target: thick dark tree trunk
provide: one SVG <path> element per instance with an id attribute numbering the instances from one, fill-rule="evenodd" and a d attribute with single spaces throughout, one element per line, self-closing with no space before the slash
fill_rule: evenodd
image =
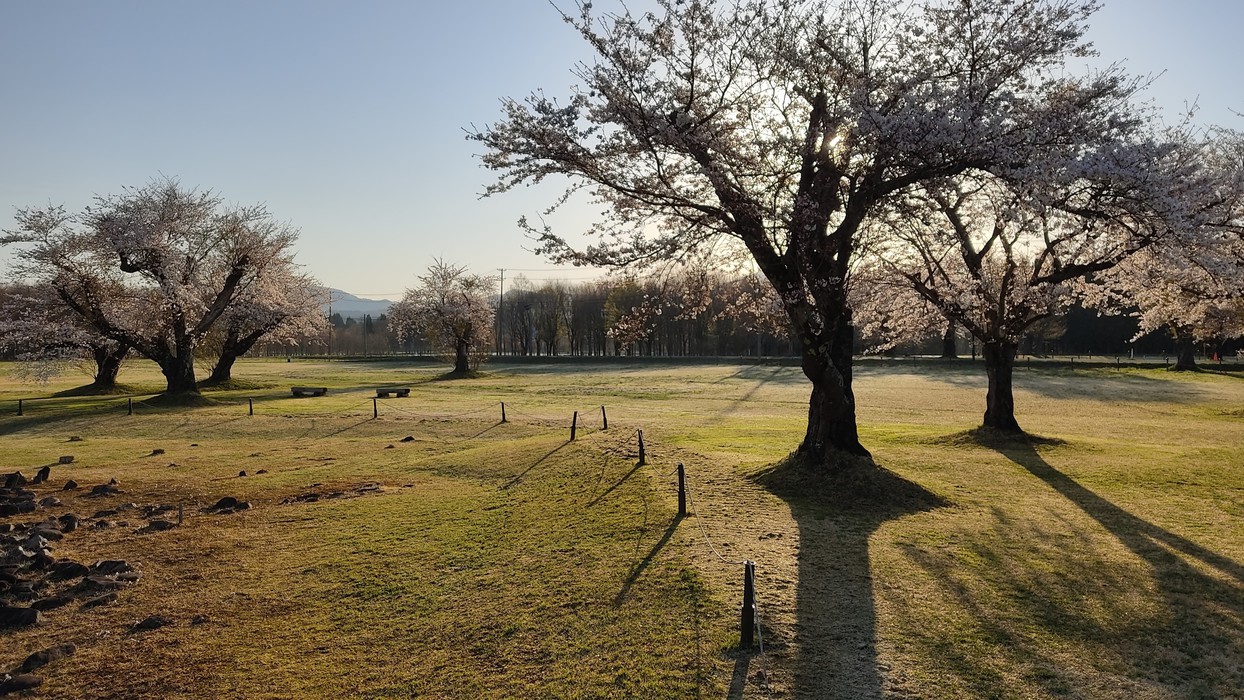
<path id="1" fill-rule="evenodd" d="M 1171 369 L 1175 371 L 1192 371 L 1197 369 L 1195 339 L 1191 334 L 1184 333 L 1176 331 L 1176 351 L 1177 355 L 1175 364 Z"/>
<path id="2" fill-rule="evenodd" d="M 245 354 L 268 332 L 269 328 L 263 328 L 241 337 L 237 337 L 231 333 L 227 335 L 221 349 L 221 353 L 208 378 L 203 384 L 216 385 L 227 383 L 231 380 L 231 371 L 237 359 Z"/>
<path id="3" fill-rule="evenodd" d="M 205 383 L 206 384 L 216 385 L 228 383 L 231 379 L 231 371 L 237 359 L 241 353 L 232 353 L 222 352 Z"/>
<path id="4" fill-rule="evenodd" d="M 455 361 L 453 373 L 458 374 L 464 374 L 469 373 L 470 369 L 469 362 L 469 346 L 466 341 L 460 340 L 456 343 Z"/>
<path id="5" fill-rule="evenodd" d="M 93 358 L 96 364 L 96 370 L 92 386 L 102 389 L 115 389 L 117 377 L 124 360 L 130 349 L 127 345 L 112 348 L 106 347 L 97 347 L 92 349 Z"/>
<path id="6" fill-rule="evenodd" d="M 947 323 L 947 327 L 942 338 L 942 346 L 941 357 L 945 359 L 953 359 L 957 358 L 957 347 L 956 342 L 957 338 L 956 323 L 952 320 Z"/>
<path id="7" fill-rule="evenodd" d="M 985 362 L 988 378 L 987 407 L 982 424 L 987 427 L 1010 432 L 1023 432 L 1015 419 L 1012 376 L 1017 348 L 1015 343 L 995 341 L 987 341 L 982 344 L 982 354 Z"/>
<path id="8" fill-rule="evenodd" d="M 807 432 L 798 452 L 811 458 L 827 470 L 835 470 L 841 466 L 843 454 L 870 457 L 870 453 L 860 444 L 856 426 L 854 397 L 851 386 L 852 374 L 853 326 L 846 322 L 839 324 L 838 330 L 828 341 L 807 343 L 800 364 L 813 387 L 809 405 Z"/>
<path id="9" fill-rule="evenodd" d="M 169 354 L 162 357 L 157 360 L 166 379 L 166 394 L 198 393 L 195 375 L 193 353 L 187 348 L 177 355 Z"/>

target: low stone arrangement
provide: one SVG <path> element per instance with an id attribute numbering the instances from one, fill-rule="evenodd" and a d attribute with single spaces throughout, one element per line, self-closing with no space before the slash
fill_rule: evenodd
<path id="1" fill-rule="evenodd" d="M 41 624 L 47 611 L 74 606 L 80 612 L 116 603 L 127 588 L 139 582 L 142 574 L 124 560 L 103 560 L 90 564 L 54 556 L 54 551 L 68 537 L 81 537 L 82 531 L 132 527 L 136 536 L 172 530 L 181 524 L 186 513 L 182 505 L 156 504 L 142 505 L 124 500 L 125 491 L 117 480 L 85 487 L 70 479 L 58 486 L 51 483 L 53 466 L 71 464 L 74 458 L 68 456 L 37 470 L 31 478 L 19 471 L 0 475 L 0 633 Z M 74 654 L 78 648 L 70 642 L 33 653 L 23 663 L 7 672 L 0 671 L 0 696 L 40 687 L 44 679 L 32 672 Z M 251 509 L 251 504 L 228 495 L 199 510 L 201 514 L 228 515 Z M 152 615 L 133 625 L 128 633 L 143 633 L 174 623 L 162 615 Z M 198 615 L 190 624 L 202 624 L 208 619 Z M 91 515 L 80 515 L 71 509 L 86 510 Z M 349 495 L 363 495 L 363 486 Z"/>

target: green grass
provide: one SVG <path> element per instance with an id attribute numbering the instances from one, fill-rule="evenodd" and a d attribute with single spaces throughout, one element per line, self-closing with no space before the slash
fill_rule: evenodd
<path id="1" fill-rule="evenodd" d="M 245 361 L 237 366 L 238 384 L 207 393 L 213 403 L 194 409 L 155 408 L 144 400 L 159 389 L 158 372 L 137 362 L 121 378 L 136 391 L 134 416 L 126 415 L 126 397 L 62 397 L 33 400 L 17 418 L 16 399 L 71 390 L 71 379 L 44 388 L 17 384 L 0 369 L 0 463 L 27 471 L 71 453 L 75 464 L 53 468 L 53 489 L 69 477 L 87 486 L 117 477 L 134 503 L 187 502 L 187 524 L 164 534 L 135 535 L 132 528 L 79 531 L 61 543 L 56 555 L 85 560 L 119 557 L 139 562 L 145 578 L 114 605 L 92 611 L 56 610 L 43 627 L 4 634 L 0 665 L 56 642 L 77 641 L 79 654 L 46 670 L 45 696 L 107 698 L 502 697 L 1097 698 L 1244 698 L 1244 380 L 1229 374 L 1175 374 L 1147 368 L 1040 366 L 1017 371 L 1017 416 L 1037 440 L 1006 440 L 973 432 L 983 410 L 984 377 L 978 365 L 863 363 L 855 380 L 862 439 L 886 471 L 872 484 L 819 483 L 789 467 L 773 472 L 802 437 L 808 388 L 796 367 L 668 364 L 496 364 L 474 379 L 439 381 L 441 366 L 387 362 Z M 733 653 L 742 567 L 721 561 L 755 560 L 766 655 Z M 670 472 L 677 461 L 686 463 L 696 516 L 678 521 Z M 199 512 L 225 494 L 249 499 L 256 507 L 234 516 Z M 372 390 L 380 385 L 412 385 L 411 398 L 380 400 L 380 419 L 372 420 Z M 125 634 L 130 624 L 158 612 L 176 623 L 153 633 Z M 292 384 L 328 385 L 326 398 L 290 399 Z M 281 504 L 306 491 L 342 491 L 351 497 Z M 643 429 L 650 465 L 636 469 L 635 430 Z M 69 496 L 64 507 L 88 515 L 101 505 Z M 572 412 L 579 411 L 579 440 L 566 442 Z M 900 496 L 869 500 L 858 495 L 878 488 Z M 383 491 L 355 496 L 355 486 L 380 483 Z M 601 431 L 600 405 L 608 407 L 609 431 Z M 511 422 L 499 424 L 501 401 Z"/>

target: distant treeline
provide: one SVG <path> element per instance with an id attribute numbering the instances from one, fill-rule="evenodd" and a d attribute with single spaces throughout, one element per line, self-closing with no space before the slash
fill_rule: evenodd
<path id="1" fill-rule="evenodd" d="M 664 282 L 632 279 L 604 279 L 579 283 L 549 282 L 536 286 L 520 279 L 497 300 L 497 331 L 494 352 L 506 356 L 668 356 L 797 356 L 797 352 L 777 307 L 767 305 L 761 279 L 708 278 L 691 281 Z M 1134 340 L 1139 325 L 1133 316 L 1101 316 L 1097 311 L 1077 306 L 1034 327 L 1021 344 L 1021 353 L 1035 355 L 1161 356 L 1174 354 L 1174 340 L 1168 333 L 1154 332 Z M 292 347 L 272 345 L 259 349 L 261 354 L 430 354 L 435 351 L 419 336 L 400 342 L 388 326 L 386 314 L 354 318 L 333 314 L 331 338 L 309 339 Z M 940 355 L 943 351 L 942 337 L 931 337 L 923 342 L 900 345 L 887 355 Z M 1234 341 L 1217 346 L 1207 345 L 1200 349 L 1205 356 L 1234 354 L 1242 343 Z M 973 343 L 966 333 L 958 333 L 955 347 L 960 356 L 972 356 Z M 861 352 L 872 344 L 869 338 L 856 338 Z"/>

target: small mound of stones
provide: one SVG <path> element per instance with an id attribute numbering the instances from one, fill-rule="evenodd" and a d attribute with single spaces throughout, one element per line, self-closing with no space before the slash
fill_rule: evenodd
<path id="1" fill-rule="evenodd" d="M 310 490 L 320 488 L 323 484 L 313 484 L 305 492 L 283 499 L 280 504 L 307 503 L 317 502 L 322 499 L 331 499 L 352 498 L 377 493 L 382 493 L 385 489 L 380 483 L 368 482 L 346 490 Z"/>
<path id="2" fill-rule="evenodd" d="M 130 562 L 116 559 L 98 561 L 89 565 L 72 559 L 55 557 L 56 546 L 87 523 L 93 527 L 116 527 L 126 525 L 125 521 L 114 522 L 111 518 L 122 516 L 149 521 L 136 532 L 159 532 L 177 527 L 173 521 L 159 516 L 178 510 L 178 506 L 121 503 L 97 510 L 91 517 L 82 517 L 72 512 L 48 513 L 48 509 L 64 509 L 63 499 L 51 493 L 38 493 L 34 487 L 51 488 L 51 466 L 41 468 L 31 480 L 16 471 L 0 478 L 0 563 L 0 632 L 43 624 L 45 612 L 75 605 L 82 611 L 115 603 L 125 589 L 140 581 L 141 575 Z M 0 696 L 37 688 L 43 679 L 31 672 L 76 653 L 77 647 L 70 642 L 32 653 L 20 666 L 0 675 Z M 111 498 L 123 493 L 116 479 L 93 487 L 76 498 Z M 134 625 L 133 631 L 152 630 L 171 623 L 164 617 L 152 616 Z M 66 494 L 79 486 L 70 480 L 53 493 Z"/>

